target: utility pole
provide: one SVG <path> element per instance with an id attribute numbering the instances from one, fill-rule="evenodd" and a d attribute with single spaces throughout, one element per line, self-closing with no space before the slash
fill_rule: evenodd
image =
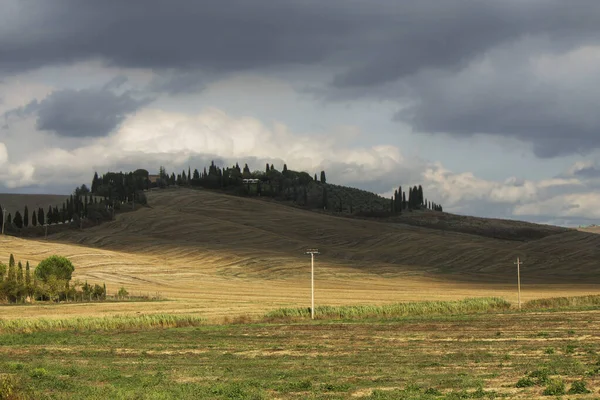
<path id="1" fill-rule="evenodd" d="M 6 218 L 5 215 L 7 210 L 5 209 L 7 208 L 3 208 L 2 211 L 2 235 L 4 235 L 4 227 L 6 222 Z"/>
<path id="2" fill-rule="evenodd" d="M 311 256 L 311 319 L 314 319 L 314 255 L 316 254 L 320 254 L 318 250 L 319 249 L 308 249 L 305 254 L 310 254 Z"/>
<path id="3" fill-rule="evenodd" d="M 520 260 L 518 256 L 517 258 L 517 262 L 512 263 L 517 265 L 518 281 L 518 309 L 521 310 L 521 305 L 520 286 L 520 265 L 523 264 Z"/>

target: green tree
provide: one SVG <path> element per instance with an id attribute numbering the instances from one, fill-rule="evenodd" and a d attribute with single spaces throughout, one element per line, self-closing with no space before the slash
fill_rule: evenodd
<path id="1" fill-rule="evenodd" d="M 74 267 L 70 260 L 65 257 L 56 255 L 52 255 L 39 263 L 34 272 L 36 277 L 43 282 L 47 282 L 50 276 L 54 276 L 58 279 L 63 280 L 67 282 L 71 280 L 71 277 L 74 270 Z"/>
<path id="2" fill-rule="evenodd" d="M 28 227 L 29 223 L 29 211 L 27 206 L 26 205 L 24 209 L 23 220 L 23 225 L 24 227 Z"/>
<path id="3" fill-rule="evenodd" d="M 12 253 L 11 252 L 9 259 L 9 265 L 8 270 L 7 281 L 12 282 L 16 282 L 16 266 L 14 257 Z"/>
<path id="4" fill-rule="evenodd" d="M 31 287 L 31 279 L 30 266 L 29 261 L 26 262 L 25 277 L 25 283 L 28 288 Z"/>
<path id="5" fill-rule="evenodd" d="M 23 219 L 19 211 L 16 211 L 13 221 L 14 225 L 18 228 L 22 228 L 23 226 Z"/>
<path id="6" fill-rule="evenodd" d="M 34 210 L 32 214 L 32 220 L 31 218 L 32 226 L 37 226 L 37 221 L 38 223 L 37 218 L 36 211 Z"/>
<path id="7" fill-rule="evenodd" d="M 37 216 L 38 220 L 38 224 L 41 226 L 43 226 L 45 222 L 45 218 L 44 211 L 42 207 L 39 207 Z"/>
<path id="8" fill-rule="evenodd" d="M 327 209 L 328 207 L 328 203 L 327 190 L 326 186 L 323 186 L 322 199 L 322 203 L 323 209 Z"/>
<path id="9" fill-rule="evenodd" d="M 326 178 L 325 171 L 322 170 L 320 174 L 320 181 L 323 185 L 324 184 L 326 183 Z"/>
<path id="10" fill-rule="evenodd" d="M 18 262 L 17 277 L 17 283 L 21 285 L 22 283 L 23 285 L 24 277 L 24 273 L 23 266 L 21 261 Z"/>
<path id="11" fill-rule="evenodd" d="M 7 267 L 5 263 L 0 262 L 0 283 L 2 283 L 4 281 L 6 274 L 8 268 Z"/>

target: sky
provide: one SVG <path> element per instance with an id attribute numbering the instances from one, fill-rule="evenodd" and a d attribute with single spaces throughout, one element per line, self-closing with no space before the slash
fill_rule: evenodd
<path id="1" fill-rule="evenodd" d="M 479 0 L 381 0 L 375 3 L 362 0 L 290 0 L 279 2 L 263 0 L 132 0 L 125 2 L 118 0 L 0 0 L 0 193 L 69 193 L 84 182 L 89 186 L 94 172 L 123 171 L 144 168 L 155 174 L 161 164 L 170 172 L 205 167 L 212 159 L 221 166 L 248 163 L 251 169 L 263 169 L 266 162 L 313 174 L 325 169 L 328 182 L 358 187 L 389 197 L 398 186 L 422 185 L 426 197 L 453 213 L 570 226 L 600 223 L 600 8 L 598 0 L 509 0 L 484 2 Z"/>

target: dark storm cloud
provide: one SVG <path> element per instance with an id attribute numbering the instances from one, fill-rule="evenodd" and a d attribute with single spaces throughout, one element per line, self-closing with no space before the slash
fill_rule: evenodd
<path id="1" fill-rule="evenodd" d="M 451 67 L 460 65 L 494 45 L 528 34 L 545 33 L 552 35 L 581 37 L 597 30 L 600 5 L 594 0 L 580 0 L 567 3 L 561 0 L 505 0 L 501 2 L 482 2 L 478 0 L 433 0 L 407 1 L 385 0 L 375 4 L 357 0 L 332 0 L 325 2 L 310 0 L 276 2 L 264 0 L 237 0 L 173 1 L 143 0 L 135 1 L 105 0 L 101 1 L 57 0 L 52 2 L 38 1 L 8 8 L 6 19 L 15 19 L 8 26 L 8 34 L 0 43 L 0 70 L 19 70 L 51 64 L 100 57 L 117 66 L 134 67 L 222 70 L 242 70 L 288 63 L 310 64 L 326 60 L 348 68 L 333 81 L 337 86 L 381 84 L 415 72 L 426 67 Z"/>
<path id="2" fill-rule="evenodd" d="M 560 53 L 582 45 L 600 43 L 600 2 L 596 0 L 505 0 L 501 1 L 457 0 L 382 1 L 374 3 L 357 0 L 299 0 L 295 1 L 247 0 L 162 1 L 154 0 L 120 1 L 39 0 L 28 2 L 10 1 L 0 17 L 0 73 L 14 73 L 39 67 L 100 58 L 112 66 L 151 69 L 161 75 L 165 71 L 176 71 L 151 84 L 149 90 L 174 94 L 201 90 L 206 83 L 204 77 L 243 71 L 262 71 L 294 65 L 316 65 L 331 74 L 328 98 L 372 96 L 387 97 L 393 87 L 398 100 L 409 100 L 413 105 L 397 116 L 420 132 L 446 132 L 461 136 L 482 133 L 511 136 L 530 142 L 539 157 L 551 157 L 600 147 L 600 120 L 590 106 L 598 103 L 598 90 L 590 89 L 587 95 L 567 87 L 533 89 L 511 66 L 516 57 L 547 53 Z M 544 37 L 547 45 L 544 49 L 533 47 L 525 54 L 507 54 L 504 80 L 497 80 L 483 92 L 470 91 L 469 78 L 456 77 L 461 70 L 496 48 L 510 45 L 531 37 Z M 430 71 L 448 76 L 464 86 L 434 79 L 428 82 L 414 78 Z M 96 132 L 104 131 L 120 119 L 95 120 Z M 55 126 L 51 118 L 44 118 L 42 126 Z M 80 129 L 75 121 L 70 132 Z"/>
<path id="3" fill-rule="evenodd" d="M 9 111 L 7 115 L 15 114 L 20 116 L 37 115 L 36 125 L 38 130 L 51 131 L 59 135 L 67 137 L 98 137 L 107 135 L 115 129 L 127 116 L 149 102 L 149 99 L 135 100 L 128 92 L 118 95 L 106 89 L 99 90 L 95 89 L 74 90 L 68 89 L 53 92 L 41 101 L 36 100 L 17 110 Z"/>

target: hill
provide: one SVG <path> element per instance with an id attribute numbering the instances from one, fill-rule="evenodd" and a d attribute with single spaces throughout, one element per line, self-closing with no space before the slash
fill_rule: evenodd
<path id="1" fill-rule="evenodd" d="M 259 312 L 279 307 L 310 305 L 310 258 L 303 253 L 307 247 L 317 247 L 322 253 L 316 257 L 316 300 L 318 304 L 377 304 L 406 300 L 453 299 L 474 296 L 504 296 L 515 302 L 515 260 L 518 255 L 524 263 L 522 270 L 523 299 L 599 292 L 596 285 L 600 280 L 600 236 L 574 230 L 558 231 L 542 238 L 521 242 L 395 222 L 386 222 L 344 217 L 309 211 L 273 202 L 268 204 L 258 199 L 226 195 L 211 191 L 179 188 L 148 192 L 148 207 L 117 215 L 116 219 L 82 230 L 72 230 L 49 234 L 48 240 L 29 240 L 0 236 L 0 259 L 6 260 L 11 252 L 19 260 L 36 263 L 52 253 L 68 256 L 76 265 L 75 278 L 100 283 L 105 282 L 111 294 L 124 284 L 131 292 L 156 293 L 175 301 L 156 303 L 128 303 L 121 305 L 64 305 L 55 311 L 40 307 L 38 313 L 101 315 L 117 312 L 197 312 L 207 316 Z M 19 306 L 1 310 L 4 317 L 24 317 Z M 26 309 L 29 316 L 40 315 L 31 307 Z M 471 226 L 464 221 L 479 221 L 459 217 L 463 226 Z"/>
<path id="2" fill-rule="evenodd" d="M 61 206 L 64 201 L 70 196 L 66 195 L 42 194 L 12 194 L 0 193 L 0 205 L 8 211 L 5 212 L 14 215 L 16 211 L 23 213 L 24 207 L 27 206 L 30 213 L 37 211 L 40 206 L 45 210 L 47 210 L 49 206 Z"/>
<path id="3" fill-rule="evenodd" d="M 153 192 L 148 195 L 150 207 L 119 216 L 117 220 L 80 232 L 65 232 L 54 235 L 52 239 L 123 251 L 146 252 L 149 245 L 168 248 L 180 247 L 190 251 L 222 252 L 247 259 L 240 264 L 222 269 L 240 275 L 268 278 L 276 277 L 284 273 L 278 260 L 290 257 L 297 258 L 306 247 L 319 247 L 322 252 L 320 259 L 330 264 L 341 264 L 368 271 L 386 270 L 393 273 L 411 271 L 435 274 L 443 271 L 449 279 L 512 280 L 514 274 L 509 267 L 517 256 L 527 261 L 528 276 L 543 280 L 554 279 L 576 282 L 582 279 L 600 281 L 600 268 L 597 263 L 600 241 L 598 236 L 569 229 L 509 221 L 487 220 L 488 225 L 499 232 L 506 230 L 511 231 L 521 224 L 533 233 L 528 241 L 518 242 L 441 229 L 416 225 L 427 224 L 428 212 L 418 213 L 394 223 L 389 223 L 347 218 L 307 211 L 272 203 L 267 206 L 260 200 L 229 196 L 205 190 L 176 189 Z M 449 226 L 456 226 L 464 230 L 474 230 L 486 220 L 445 214 L 435 216 Z M 577 259 L 577 266 L 564 267 L 564 260 Z"/>

